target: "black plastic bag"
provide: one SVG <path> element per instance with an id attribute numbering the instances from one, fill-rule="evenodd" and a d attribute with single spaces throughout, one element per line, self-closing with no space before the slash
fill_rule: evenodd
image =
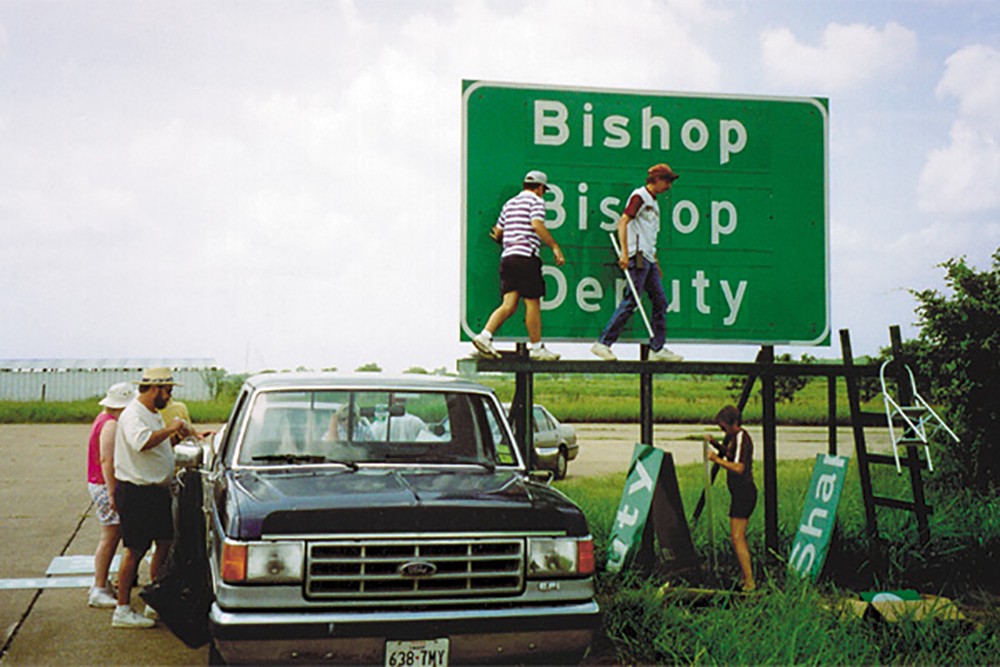
<path id="1" fill-rule="evenodd" d="M 164 624 L 190 648 L 199 648 L 210 641 L 208 616 L 212 601 L 211 583 L 205 544 L 205 529 L 202 511 L 202 485 L 199 471 L 185 470 L 178 477 L 180 488 L 178 499 L 177 528 L 173 545 L 158 579 L 140 591 L 140 597 L 156 610 Z"/>

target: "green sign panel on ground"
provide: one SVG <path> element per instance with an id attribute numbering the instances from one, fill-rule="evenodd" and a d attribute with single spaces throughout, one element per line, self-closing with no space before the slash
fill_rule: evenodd
<path id="1" fill-rule="evenodd" d="M 682 176 L 671 191 L 659 197 L 661 220 L 659 260 L 668 301 L 668 337 L 671 341 L 770 344 L 826 344 L 829 332 L 827 190 L 827 107 L 822 99 L 745 97 L 543 87 L 466 80 L 463 87 L 462 279 L 461 334 L 465 340 L 478 333 L 500 300 L 498 270 L 500 248 L 487 236 L 504 202 L 519 191 L 524 173 L 533 168 L 548 173 L 547 224 L 562 248 L 568 263 L 556 268 L 549 250 L 543 247 L 547 293 L 543 303 L 544 337 L 549 340 L 594 341 L 627 287 L 609 239 L 631 191 L 644 183 L 647 167 L 665 161 Z M 500 340 L 524 340 L 523 317 L 510 319 L 497 335 Z M 644 340 L 649 336 L 637 315 L 622 340 Z"/>
<path id="2" fill-rule="evenodd" d="M 679 564 L 689 564 L 697 560 L 686 520 L 671 454 L 649 445 L 638 443 L 634 448 L 631 463 L 609 541 L 607 570 L 619 571 L 635 564 L 648 565 L 656 558 L 656 546 L 660 554 Z"/>
<path id="3" fill-rule="evenodd" d="M 607 570 L 612 571 L 620 571 L 633 560 L 641 545 L 653 502 L 655 486 L 663 459 L 663 451 L 648 445 L 636 444 L 634 450 L 623 493 L 609 540 Z"/>
<path id="4" fill-rule="evenodd" d="M 801 577 L 816 581 L 820 576 L 830 545 L 835 525 L 836 513 L 845 481 L 849 458 L 845 456 L 822 455 L 817 455 L 812 477 L 804 503 L 802 516 L 789 561 L 789 568 L 799 573 Z"/>

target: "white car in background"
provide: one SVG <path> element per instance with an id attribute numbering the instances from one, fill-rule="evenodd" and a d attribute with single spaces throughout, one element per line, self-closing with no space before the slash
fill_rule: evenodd
<path id="1" fill-rule="evenodd" d="M 535 403 L 533 411 L 534 447 L 539 468 L 553 471 L 556 480 L 565 478 L 568 470 L 568 463 L 576 458 L 579 452 L 579 447 L 575 430 L 573 426 L 561 423 L 548 409 L 541 405 Z M 510 406 L 508 403 L 505 407 L 509 417 L 510 411 Z"/>

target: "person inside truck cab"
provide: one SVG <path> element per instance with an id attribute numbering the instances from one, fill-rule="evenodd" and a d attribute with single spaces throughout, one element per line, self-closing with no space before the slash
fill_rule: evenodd
<path id="1" fill-rule="evenodd" d="M 351 410 L 352 403 L 348 402 L 343 404 L 336 409 L 331 417 L 329 430 L 323 437 L 323 441 L 339 441 L 343 442 L 364 441 L 370 441 L 374 439 L 371 427 L 367 419 L 362 418 L 356 406 Z"/>

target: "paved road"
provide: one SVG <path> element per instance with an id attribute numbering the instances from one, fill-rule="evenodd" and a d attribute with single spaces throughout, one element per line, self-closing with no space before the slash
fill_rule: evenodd
<path id="1" fill-rule="evenodd" d="M 639 424 L 581 424 L 575 426 L 581 446 L 578 458 L 570 464 L 568 476 L 593 476 L 627 470 L 630 460 L 634 443 L 639 442 L 640 430 Z M 694 424 L 667 424 L 654 426 L 655 445 L 670 452 L 677 466 L 703 461 L 703 435 L 709 433 L 721 440 L 721 432 L 714 426 Z M 826 427 L 779 427 L 777 450 L 779 459 L 813 459 L 817 454 L 829 452 L 828 431 Z M 868 428 L 865 433 L 870 450 L 876 451 L 888 448 L 890 440 L 887 429 Z M 837 453 L 853 456 L 853 435 L 849 426 L 837 429 Z M 747 430 L 756 445 L 755 457 L 759 460 L 763 436 L 760 427 L 748 426 Z"/>
<path id="2" fill-rule="evenodd" d="M 92 556 L 100 528 L 90 509 L 90 499 L 85 486 L 87 425 L 0 425 L 0 460 L 4 461 L 0 477 L 0 583 L 15 579 L 43 577 L 55 556 Z M 0 638 L 3 648 L 0 665 L 169 665 L 206 664 L 208 649 L 190 650 L 163 627 L 145 631 L 112 629 L 110 623 L 111 610 L 94 610 L 86 607 L 86 588 L 0 588 Z M 625 470 L 639 435 L 638 425 L 599 424 L 578 426 L 582 454 L 570 465 L 570 476 L 606 474 Z M 668 425 L 655 427 L 655 444 L 672 452 L 678 465 L 701 460 L 701 437 L 710 428 L 697 425 Z M 827 449 L 826 429 L 780 428 L 778 451 L 781 458 L 811 458 Z M 853 444 L 849 430 L 843 429 L 837 434 L 842 452 L 850 452 Z M 760 429 L 750 429 L 751 435 L 760 443 Z M 144 584 L 148 579 L 148 569 L 139 571 Z M 141 607 L 137 594 L 133 601 Z"/>
<path id="3" fill-rule="evenodd" d="M 0 425 L 0 460 L 4 461 L 0 481 L 0 580 L 43 577 L 54 557 L 65 555 L 92 556 L 100 528 L 91 510 L 86 484 L 86 445 L 89 425 Z M 87 588 L 78 588 L 0 590 L 0 630 L 4 649 L 0 665 L 186 665 L 207 663 L 207 649 L 190 650 L 164 627 L 146 631 L 111 629 L 111 611 L 87 608 Z M 142 583 L 148 582 L 148 570 L 144 566 L 140 574 Z"/>

